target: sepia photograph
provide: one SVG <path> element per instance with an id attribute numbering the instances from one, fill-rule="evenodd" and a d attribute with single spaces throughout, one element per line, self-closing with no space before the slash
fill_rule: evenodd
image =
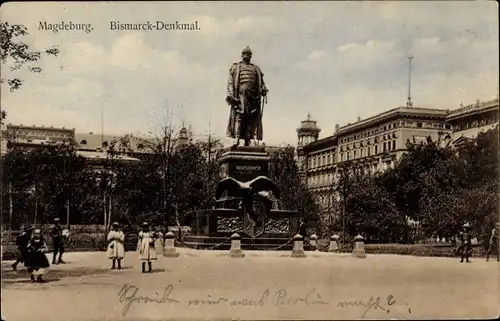
<path id="1" fill-rule="evenodd" d="M 496 319 L 500 318 L 499 161 L 499 33 L 498 2 L 477 1 L 207 1 L 7 2 L 0 7 L 0 125 L 1 321 L 156 320 L 341 320 Z"/>

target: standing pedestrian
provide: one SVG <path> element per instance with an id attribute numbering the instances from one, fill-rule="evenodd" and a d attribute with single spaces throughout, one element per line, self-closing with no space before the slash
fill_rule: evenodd
<path id="1" fill-rule="evenodd" d="M 500 225 L 497 221 L 495 228 L 492 230 L 491 235 L 489 241 L 489 245 L 486 256 L 486 261 L 489 261 L 489 257 L 492 251 L 495 251 L 497 256 L 497 261 L 500 261 L 500 254 L 499 233 L 499 225 Z"/>
<path id="2" fill-rule="evenodd" d="M 155 238 L 155 251 L 161 255 L 163 253 L 164 245 L 164 237 L 163 228 L 162 226 L 158 226 L 156 227 Z"/>
<path id="3" fill-rule="evenodd" d="M 461 242 L 460 249 L 461 260 L 460 262 L 462 263 L 465 257 L 467 263 L 469 263 L 469 257 L 472 251 L 471 244 L 471 238 L 472 240 L 471 234 L 469 229 L 470 227 L 469 223 L 465 223 L 463 226 L 463 230 L 460 233 L 460 238 Z"/>
<path id="4" fill-rule="evenodd" d="M 140 259 L 142 263 L 142 273 L 146 273 L 146 262 L 148 265 L 148 272 L 152 273 L 152 262 L 157 260 L 157 256 L 155 248 L 155 240 L 154 233 L 150 231 L 149 225 L 146 221 L 142 225 L 142 229 L 139 233 L 138 238 L 138 250 L 140 255 Z"/>
<path id="5" fill-rule="evenodd" d="M 33 284 L 35 281 L 35 271 L 38 274 L 36 280 L 38 282 L 44 282 L 42 277 L 43 273 L 43 269 L 48 268 L 50 265 L 46 256 L 44 252 L 48 251 L 46 245 L 41 235 L 41 231 L 38 229 L 33 232 L 32 237 L 27 246 L 27 250 L 25 259 L 24 264 L 30 274 L 30 279 Z"/>
<path id="6" fill-rule="evenodd" d="M 62 260 L 62 256 L 64 252 L 64 246 L 63 241 L 62 228 L 60 224 L 60 219 L 58 218 L 54 218 L 54 224 L 51 228 L 50 233 L 50 235 L 52 239 L 53 253 L 53 257 L 52 264 L 62 264 L 67 263 Z M 57 255 L 59 252 L 59 257 L 58 261 L 56 261 Z"/>
<path id="7" fill-rule="evenodd" d="M 23 231 L 16 239 L 16 243 L 18 250 L 18 256 L 16 260 L 11 266 L 14 270 L 17 270 L 17 265 L 20 263 L 24 263 L 27 251 L 27 247 L 31 239 L 34 228 L 33 226 L 26 226 Z"/>
<path id="8" fill-rule="evenodd" d="M 112 265 L 111 269 L 116 269 L 116 261 L 118 264 L 118 270 L 122 269 L 121 268 L 121 261 L 125 255 L 124 243 L 125 239 L 124 233 L 120 229 L 119 223 L 115 222 L 112 225 L 113 230 L 110 231 L 107 237 L 109 243 L 107 252 L 108 258 L 112 260 Z"/>

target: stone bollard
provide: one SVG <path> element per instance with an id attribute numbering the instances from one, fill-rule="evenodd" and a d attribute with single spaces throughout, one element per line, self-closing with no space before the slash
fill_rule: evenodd
<path id="1" fill-rule="evenodd" d="M 355 243 L 353 253 L 354 256 L 358 258 L 366 258 L 366 256 L 364 246 L 364 240 L 362 236 L 358 234 L 355 238 L 354 237 Z"/>
<path id="2" fill-rule="evenodd" d="M 163 256 L 166 257 L 177 257 L 181 254 L 177 252 L 176 253 L 175 242 L 175 237 L 174 233 L 170 232 L 168 232 L 165 236 L 165 246 L 163 252 Z"/>
<path id="3" fill-rule="evenodd" d="M 241 237 L 239 234 L 235 233 L 231 236 L 231 242 L 230 253 L 230 257 L 237 258 L 241 258 L 244 256 L 241 247 Z"/>
<path id="4" fill-rule="evenodd" d="M 318 249 L 318 238 L 316 234 L 314 234 L 310 236 L 310 240 L 309 242 L 311 246 L 313 249 L 313 251 L 317 251 Z"/>
<path id="5" fill-rule="evenodd" d="M 299 234 L 298 234 L 294 236 L 293 241 L 294 242 L 291 256 L 294 257 L 306 258 L 306 255 L 304 251 L 303 241 L 304 237 Z"/>
<path id="6" fill-rule="evenodd" d="M 339 238 L 339 236 L 335 234 L 331 236 L 330 240 L 329 249 L 328 247 L 328 252 L 338 252 L 339 250 L 338 242 Z"/>

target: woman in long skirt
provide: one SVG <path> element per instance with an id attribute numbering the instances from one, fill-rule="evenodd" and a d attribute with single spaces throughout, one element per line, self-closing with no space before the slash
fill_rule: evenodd
<path id="1" fill-rule="evenodd" d="M 152 262 L 157 260 L 157 256 L 155 248 L 155 240 L 154 233 L 150 232 L 149 225 L 146 221 L 142 225 L 142 229 L 139 233 L 138 238 L 138 250 L 140 255 L 140 259 L 142 263 L 142 272 L 144 273 L 146 272 L 145 268 L 147 262 L 148 264 L 148 272 L 152 272 Z"/>
<path id="2" fill-rule="evenodd" d="M 118 270 L 122 269 L 121 268 L 121 261 L 125 255 L 124 242 L 125 238 L 124 233 L 120 229 L 120 225 L 115 221 L 112 225 L 113 229 L 109 233 L 107 239 L 109 243 L 107 251 L 108 258 L 112 260 L 112 265 L 111 269 L 115 269 L 116 262 L 118 262 Z"/>
<path id="3" fill-rule="evenodd" d="M 37 282 L 44 282 L 42 275 L 43 275 L 44 269 L 50 266 L 49 262 L 44 252 L 48 251 L 46 245 L 41 235 L 41 231 L 37 228 L 33 233 L 32 237 L 28 244 L 24 264 L 30 274 L 30 279 L 33 284 L 35 281 L 35 271 L 38 275 L 36 279 Z"/>

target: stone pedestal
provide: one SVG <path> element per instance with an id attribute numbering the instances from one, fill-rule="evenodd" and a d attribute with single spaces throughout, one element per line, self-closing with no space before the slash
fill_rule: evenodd
<path id="1" fill-rule="evenodd" d="M 353 255 L 358 258 L 366 258 L 366 255 L 364 247 L 364 238 L 360 235 L 358 235 L 354 238 L 355 242 L 353 253 Z"/>
<path id="2" fill-rule="evenodd" d="M 236 233 L 231 236 L 231 240 L 230 257 L 237 258 L 241 258 L 244 256 L 241 247 L 241 236 L 238 234 Z"/>
<path id="3" fill-rule="evenodd" d="M 318 238 L 316 234 L 312 234 L 309 239 L 309 243 L 311 247 L 311 250 L 316 251 L 318 250 Z"/>
<path id="4" fill-rule="evenodd" d="M 268 176 L 269 171 L 268 166 L 270 158 L 264 147 L 256 146 L 239 146 L 237 147 L 231 147 L 224 149 L 219 161 L 220 165 L 220 171 L 223 178 L 230 177 L 242 182 L 247 182 L 259 176 Z"/>
<path id="5" fill-rule="evenodd" d="M 328 252 L 338 252 L 339 250 L 338 244 L 339 236 L 335 234 L 331 236 L 330 240 L 329 249 L 328 247 Z"/>
<path id="6" fill-rule="evenodd" d="M 294 242 L 291 257 L 301 258 L 305 258 L 306 256 L 305 252 L 304 251 L 304 245 L 303 243 L 304 237 L 298 234 L 294 236 Z"/>
<path id="7" fill-rule="evenodd" d="M 165 236 L 165 246 L 163 250 L 163 256 L 166 257 L 177 257 L 180 255 L 177 251 L 176 253 L 175 242 L 175 237 L 173 233 L 172 232 L 168 232 Z"/>

